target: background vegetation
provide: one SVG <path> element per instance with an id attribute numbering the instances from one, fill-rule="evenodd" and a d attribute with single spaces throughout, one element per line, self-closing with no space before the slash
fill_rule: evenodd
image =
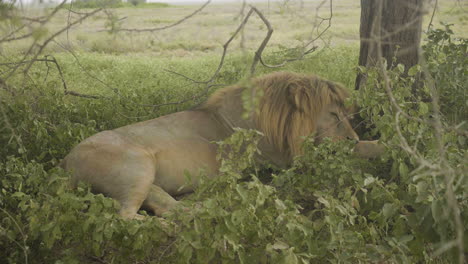
<path id="1" fill-rule="evenodd" d="M 380 72 L 376 70 L 359 69 L 368 73 L 368 85 L 353 96 L 362 109 L 361 116 L 371 125 L 367 138 L 378 136 L 387 149 L 382 159 L 368 161 L 352 158 L 350 142 L 327 143 L 317 146 L 306 140 L 304 156 L 297 158 L 291 168 L 280 170 L 256 163 L 253 158 L 260 135 L 256 132 L 241 130 L 219 145 L 222 152 L 229 144 L 235 151 L 223 163 L 220 177 L 203 183 L 193 195 L 183 198 L 191 212 L 174 211 L 165 218 L 149 217 L 143 221 L 123 221 L 116 215 L 119 205 L 111 199 L 90 193 L 88 186 L 82 185 L 76 190 L 68 189 L 68 175 L 55 166 L 78 142 L 97 132 L 190 108 L 207 98 L 199 95 L 207 88 L 173 72 L 181 73 L 194 80 L 208 80 L 218 65 L 222 47 L 240 22 L 238 5 L 209 6 L 188 21 L 170 29 L 151 32 L 118 32 L 123 29 L 169 26 L 192 12 L 195 7 L 183 6 L 108 9 L 64 32 L 45 47 L 39 58 L 55 59 L 59 67 L 50 61 L 34 63 L 26 74 L 22 73 L 26 65 L 20 65 L 18 72 L 10 76 L 11 63 L 22 59 L 33 41 L 44 40 L 67 23 L 74 14 L 62 9 L 45 27 L 34 29 L 35 36 L 17 41 L 2 42 L 0 63 L 2 80 L 9 76 L 7 82 L 0 83 L 0 248 L 0 263 L 358 263 L 452 263 L 458 260 L 457 240 L 462 232 L 464 251 L 468 251 L 467 123 L 467 14 L 460 11 L 462 3 L 442 0 L 435 18 L 436 29 L 426 32 L 423 49 L 425 62 L 409 71 L 409 76 L 402 77 L 403 69 L 397 65 L 385 74 L 401 112 L 392 105 Z M 302 60 L 289 63 L 280 70 L 311 73 L 354 87 L 358 54 L 359 2 L 348 0 L 335 3 L 331 28 L 316 42 L 317 50 Z M 286 4 L 259 5 L 276 30 L 264 56 L 267 62 L 277 62 L 294 55 L 295 49 L 317 36 L 312 30 L 317 4 L 299 1 Z M 252 54 L 265 34 L 265 26 L 254 18 L 245 28 L 243 37 L 235 38 L 213 89 L 235 83 L 247 76 Z M 420 71 L 429 77 L 421 89 L 412 89 Z M 17 23 L 5 15 L 1 19 L 2 30 Z M 22 10 L 27 16 L 52 10 Z M 257 75 L 276 70 L 258 66 Z M 89 97 L 66 95 L 63 80 L 67 90 Z M 164 104 L 195 97 L 184 104 Z M 320 8 L 317 15 L 327 16 L 327 8 Z M 455 25 L 440 25 L 439 19 Z M 3 13 L 10 9 L 2 4 Z M 434 96 L 441 98 L 434 103 Z"/>

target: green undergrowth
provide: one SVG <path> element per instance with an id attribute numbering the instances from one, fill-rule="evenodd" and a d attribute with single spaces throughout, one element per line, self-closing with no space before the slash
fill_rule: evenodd
<path id="1" fill-rule="evenodd" d="M 208 94 L 221 87 L 236 83 L 246 77 L 249 59 L 235 54 L 227 57 L 216 81 L 206 90 L 208 84 L 195 82 L 209 80 L 219 64 L 219 58 L 215 56 L 189 59 L 177 58 L 154 58 L 140 55 L 118 56 L 90 53 L 81 54 L 56 54 L 55 58 L 63 74 L 63 82 L 55 64 L 38 63 L 29 71 L 30 82 L 24 83 L 24 76 L 19 74 L 10 80 L 9 87 L 10 93 L 3 91 L 2 110 L 7 122 L 5 128 L 8 132 L 0 135 L 4 147 L 0 149 L 1 160 L 12 154 L 16 153 L 33 160 L 53 166 L 69 151 L 70 147 L 96 132 L 121 126 L 192 108 L 204 101 Z M 308 59 L 289 64 L 284 70 L 300 72 L 313 72 L 326 78 L 347 84 L 352 82 L 350 67 L 354 58 L 337 65 L 334 71 L 328 71 L 334 61 L 326 51 Z M 334 55 L 340 52 L 343 57 L 350 49 L 344 48 L 338 51 L 327 51 Z M 81 96 L 65 95 L 65 91 L 79 93 Z M 275 69 L 260 69 L 258 74 L 270 72 Z M 98 99 L 88 98 L 82 96 L 98 96 Z M 173 102 L 186 101 L 185 103 L 173 104 Z M 348 76 L 339 72 L 350 72 Z"/>
<path id="2" fill-rule="evenodd" d="M 195 84 L 192 80 L 208 80 L 217 67 L 220 57 L 161 58 L 136 55 L 116 56 L 91 53 L 78 54 L 79 62 L 70 54 L 55 54 L 68 90 L 85 95 L 102 96 L 97 99 L 65 95 L 62 80 L 54 65 L 35 64 L 27 76 L 18 75 L 9 80 L 7 89 L 0 90 L 0 237 L 0 259 L 2 263 L 336 263 L 455 263 L 459 260 L 460 232 L 465 238 L 460 247 L 467 251 L 467 158 L 466 125 L 461 124 L 466 96 L 450 97 L 450 89 L 460 90 L 464 82 L 453 80 L 453 69 L 466 68 L 466 62 L 456 55 L 467 51 L 465 42 L 454 39 L 447 30 L 433 33 L 426 59 L 430 65 L 443 59 L 445 63 L 443 68 L 430 67 L 430 72 L 440 95 L 441 115 L 434 115 L 436 105 L 427 100 L 436 93 L 428 81 L 415 90 L 422 67 L 413 67 L 404 78 L 405 69 L 397 65 L 386 74 L 396 102 L 407 116 L 397 111 L 390 101 L 381 74 L 375 70 L 365 70 L 368 76 L 367 85 L 353 96 L 361 108 L 360 114 L 368 126 L 368 137 L 378 136 L 387 149 L 383 157 L 375 160 L 361 160 L 352 155 L 353 142 L 325 142 L 317 147 L 309 137 L 305 140 L 303 156 L 296 158 L 289 168 L 281 170 L 259 164 L 254 157 L 258 154 L 257 144 L 262 135 L 256 131 L 240 130 L 219 145 L 220 153 L 224 153 L 219 177 L 212 180 L 204 179 L 194 194 L 184 198 L 183 204 L 192 210 L 175 210 L 163 218 L 149 216 L 144 220 L 124 221 L 117 216 L 118 204 L 110 198 L 92 194 L 84 184 L 72 191 L 68 186 L 68 175 L 56 166 L 72 147 L 85 138 L 97 132 L 187 109 L 204 100 L 204 96 L 180 104 L 160 105 L 193 97 L 203 92 L 206 85 Z M 283 70 L 316 74 L 353 88 L 358 48 L 341 47 L 318 52 L 303 60 L 288 64 Z M 220 87 L 243 80 L 247 75 L 250 59 L 238 54 L 230 54 L 215 82 Z M 265 61 L 273 64 L 285 52 L 266 54 Z M 259 67 L 257 75 L 277 70 Z M 449 104 L 458 105 L 461 109 L 449 109 Z M 457 72 L 456 79 L 467 76 Z M 169 71 L 183 74 L 191 80 Z"/>

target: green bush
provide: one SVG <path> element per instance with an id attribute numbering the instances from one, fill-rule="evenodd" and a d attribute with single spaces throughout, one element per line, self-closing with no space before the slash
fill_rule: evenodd
<path id="1" fill-rule="evenodd" d="M 468 47 L 468 39 L 458 39 L 453 37 L 453 32 L 450 24 L 444 24 L 444 29 L 431 29 L 427 34 L 427 42 L 423 47 L 424 52 L 427 63 L 428 72 L 436 84 L 440 96 L 441 112 L 452 122 L 461 121 L 468 116 L 468 93 L 467 89 L 468 77 Z"/>
<path id="2" fill-rule="evenodd" d="M 164 247 L 170 238 L 165 230 L 167 225 L 156 218 L 151 218 L 143 222 L 122 221 L 115 213 L 119 205 L 113 200 L 100 195 L 92 195 L 87 187 L 81 186 L 73 191 L 68 188 L 68 175 L 61 170 L 55 168 L 46 172 L 41 164 L 35 162 L 25 163 L 19 158 L 10 157 L 6 162 L 0 164 L 0 177 L 2 185 L 0 195 L 0 215 L 1 219 L 0 234 L 0 259 L 6 263 L 77 263 L 118 258 L 118 263 L 125 263 L 146 258 L 153 254 L 157 254 L 160 246 Z"/>

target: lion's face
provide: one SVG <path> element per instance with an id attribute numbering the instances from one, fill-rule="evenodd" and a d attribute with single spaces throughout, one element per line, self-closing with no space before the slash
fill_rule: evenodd
<path id="1" fill-rule="evenodd" d="M 329 137 L 334 141 L 346 139 L 355 140 L 356 142 L 360 139 L 353 129 L 348 119 L 349 115 L 343 108 L 338 106 L 335 104 L 329 104 L 328 106 L 324 107 L 319 116 L 317 120 L 316 129 L 316 142 L 319 143 L 323 140 L 323 138 Z"/>

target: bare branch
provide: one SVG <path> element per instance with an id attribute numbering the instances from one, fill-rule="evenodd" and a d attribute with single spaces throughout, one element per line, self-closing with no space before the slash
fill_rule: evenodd
<path id="1" fill-rule="evenodd" d="M 205 89 L 201 93 L 190 98 L 187 98 L 177 102 L 156 105 L 153 107 L 157 107 L 165 105 L 170 105 L 183 103 L 197 99 L 208 94 L 210 88 L 214 86 L 213 83 L 216 78 L 221 70 L 222 69 L 229 45 L 244 27 L 253 13 L 255 12 L 262 20 L 268 27 L 268 31 L 266 36 L 255 53 L 255 57 L 252 63 L 250 70 L 250 74 L 253 75 L 257 64 L 260 61 L 261 55 L 269 40 L 273 32 L 273 30 L 269 22 L 257 8 L 251 6 L 251 8 L 241 23 L 236 30 L 227 41 L 223 44 L 223 50 L 221 58 L 217 68 L 212 76 L 206 81 L 196 81 L 191 78 L 179 73 L 177 73 L 168 70 L 168 72 L 181 76 L 197 84 L 206 84 Z"/>
<path id="2" fill-rule="evenodd" d="M 22 73 L 26 74 L 29 70 L 34 62 L 38 61 L 38 57 L 43 51 L 45 47 L 59 35 L 66 31 L 71 27 L 81 22 L 89 17 L 94 15 L 103 9 L 97 9 L 93 11 L 88 13 L 87 13 L 80 18 L 70 23 L 65 27 L 57 31 L 46 39 L 42 44 L 38 44 L 38 40 L 34 40 L 33 44 L 29 47 L 28 51 L 24 54 L 22 59 L 17 63 L 9 63 L 15 65 L 10 71 L 9 75 L 3 79 L 5 81 L 15 74 L 18 69 L 21 65 L 26 64 L 23 62 L 28 62 L 28 63 Z M 56 13 L 55 8 L 52 14 Z M 36 47 L 37 51 L 33 52 Z M 31 54 L 32 58 L 28 59 Z M 7 65 L 6 63 L 2 65 Z"/>
<path id="3" fill-rule="evenodd" d="M 438 6 L 438 0 L 435 0 L 435 2 L 432 15 L 431 16 L 430 22 L 429 22 L 427 30 L 429 31 L 430 29 L 433 25 L 433 20 L 435 16 L 436 11 Z"/>
<path id="4" fill-rule="evenodd" d="M 119 94 L 119 90 L 116 88 L 112 87 L 107 83 L 103 81 L 94 75 L 88 70 L 82 64 L 79 59 L 75 52 L 69 48 L 59 43 L 54 40 L 55 44 L 56 44 L 65 50 L 69 53 L 74 57 L 75 61 L 78 65 L 83 71 L 87 76 L 97 81 L 106 87 L 114 92 L 114 93 Z"/>
<path id="5" fill-rule="evenodd" d="M 273 33 L 273 28 L 272 28 L 270 23 L 269 22 L 259 10 L 252 6 L 252 10 L 255 11 L 267 27 L 268 29 L 267 35 L 265 37 L 259 47 L 255 53 L 255 56 L 251 66 L 250 73 L 252 75 L 254 74 L 256 66 L 260 60 L 262 56 L 263 51 L 268 43 Z"/>
<path id="6" fill-rule="evenodd" d="M 0 66 L 16 65 L 17 67 L 20 65 L 29 64 L 37 62 L 53 63 L 56 67 L 60 77 L 64 91 L 65 96 L 66 95 L 71 95 L 85 98 L 94 99 L 100 99 L 104 98 L 104 97 L 96 95 L 90 95 L 79 93 L 80 92 L 70 91 L 68 88 L 61 68 L 54 56 L 50 55 L 46 55 L 44 59 L 27 60 L 18 62 L 4 63 L 0 63 Z M 4 83 L 5 82 L 1 79 L 0 78 L 0 83 Z M 49 69 L 49 67 L 46 74 L 47 75 L 48 75 Z"/>
<path id="7" fill-rule="evenodd" d="M 267 64 L 260 56 L 260 61 L 262 65 L 268 68 L 280 68 L 284 66 L 288 63 L 300 60 L 302 60 L 305 56 L 314 52 L 317 50 L 318 46 L 314 46 L 310 47 L 309 46 L 319 39 L 328 31 L 331 26 L 331 22 L 333 17 L 333 0 L 329 1 L 330 5 L 329 7 L 330 13 L 329 17 L 323 18 L 319 17 L 318 13 L 320 8 L 325 4 L 326 0 L 324 0 L 317 6 L 316 11 L 316 21 L 320 18 L 320 22 L 315 22 L 314 28 L 317 30 L 317 36 L 309 41 L 308 43 L 303 46 L 303 51 L 296 58 L 292 58 L 283 60 L 283 62 L 273 65 Z M 324 21 L 328 21 L 328 25 L 321 31 L 319 32 L 320 27 Z"/>
<path id="8" fill-rule="evenodd" d="M 59 35 L 66 31 L 71 27 L 81 22 L 89 17 L 94 15 L 101 11 L 103 9 L 97 9 L 93 11 L 84 15 L 80 18 L 71 23 L 70 23 L 65 27 L 58 31 L 53 34 L 40 45 L 39 44 L 39 49 L 36 53 L 36 55 L 34 55 L 33 60 L 37 58 L 48 44 Z M 27 72 L 32 65 L 32 62 L 26 67 L 25 72 Z"/>

